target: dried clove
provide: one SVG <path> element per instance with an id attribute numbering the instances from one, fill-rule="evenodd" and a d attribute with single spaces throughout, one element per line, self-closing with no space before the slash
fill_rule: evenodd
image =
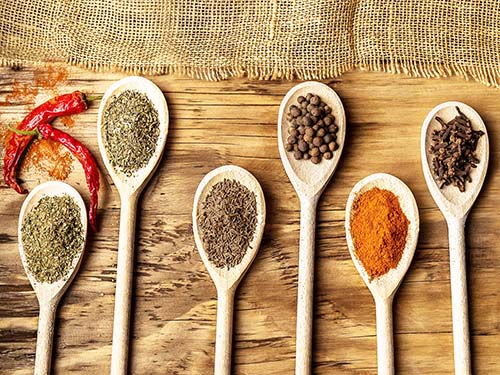
<path id="1" fill-rule="evenodd" d="M 460 192 L 465 192 L 466 183 L 472 181 L 470 174 L 472 168 L 476 168 L 480 161 L 475 155 L 478 142 L 484 132 L 480 130 L 473 130 L 471 120 L 457 107 L 458 116 L 447 122 L 439 117 L 434 118 L 441 124 L 441 129 L 434 130 L 431 135 L 431 145 L 429 150 L 432 155 L 431 169 L 440 189 L 445 186 L 452 185 L 458 188 Z"/>

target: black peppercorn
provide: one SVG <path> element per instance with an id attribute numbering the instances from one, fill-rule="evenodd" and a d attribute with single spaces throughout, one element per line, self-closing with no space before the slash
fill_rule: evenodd
<path id="1" fill-rule="evenodd" d="M 309 93 L 306 95 L 306 100 L 309 102 L 313 96 L 313 94 Z"/>
<path id="2" fill-rule="evenodd" d="M 293 145 L 289 143 L 286 143 L 285 146 L 285 150 L 289 152 L 292 151 L 293 151 Z"/>
<path id="3" fill-rule="evenodd" d="M 327 116 L 323 118 L 323 120 L 324 124 L 328 126 L 332 124 L 332 120 L 331 117 Z"/>
<path id="4" fill-rule="evenodd" d="M 321 160 L 321 158 L 318 154 L 318 156 L 313 156 L 311 159 L 311 160 L 314 164 L 318 164 Z"/>
<path id="5" fill-rule="evenodd" d="M 287 142 L 291 144 L 295 144 L 297 140 L 296 137 L 292 136 L 290 136 L 287 138 Z"/>
<path id="6" fill-rule="evenodd" d="M 321 114 L 321 109 L 317 107 L 315 107 L 311 110 L 311 114 L 314 116 L 319 117 Z"/>
<path id="7" fill-rule="evenodd" d="M 302 140 L 298 143 L 299 150 L 302 152 L 306 152 L 308 149 L 309 148 L 308 143 Z"/>
<path id="8" fill-rule="evenodd" d="M 323 155 L 324 158 L 328 160 L 332 158 L 332 156 L 333 156 L 331 152 L 325 152 Z"/>
<path id="9" fill-rule="evenodd" d="M 297 101 L 299 104 L 306 100 L 304 96 L 299 96 L 297 99 Z"/>
<path id="10" fill-rule="evenodd" d="M 319 105 L 321 101 L 320 97 L 316 95 L 315 95 L 311 97 L 310 102 L 311 103 L 315 105 Z"/>
<path id="11" fill-rule="evenodd" d="M 325 135 L 324 135 L 323 139 L 324 143 L 329 144 L 333 139 L 332 140 L 332 136 L 331 134 L 327 134 Z"/>
<path id="12" fill-rule="evenodd" d="M 294 106 L 296 105 L 292 106 L 290 110 L 290 114 L 294 117 L 297 117 L 302 114 L 301 113 L 300 109 L 296 106 Z"/>
<path id="13" fill-rule="evenodd" d="M 338 129 L 337 125 L 333 124 L 328 127 L 328 131 L 333 135 L 334 134 L 338 131 Z"/>
<path id="14" fill-rule="evenodd" d="M 328 151 L 328 145 L 326 144 L 322 144 L 319 148 L 320 153 L 324 154 L 324 153 Z M 300 143 L 299 145 L 299 150 L 300 148 Z"/>
<path id="15" fill-rule="evenodd" d="M 315 156 L 319 155 L 320 152 L 318 148 L 316 147 L 312 147 L 314 148 L 310 149 L 309 153 L 311 156 Z"/>
<path id="16" fill-rule="evenodd" d="M 308 153 L 304 153 L 303 155 L 303 159 L 305 160 L 309 160 L 311 157 Z"/>
<path id="17" fill-rule="evenodd" d="M 323 137 L 326 133 L 325 129 L 323 128 L 321 128 L 317 131 L 316 136 L 321 137 Z"/>
<path id="18" fill-rule="evenodd" d="M 316 136 L 313 140 L 313 142 L 314 146 L 320 147 L 323 142 L 323 139 L 320 137 Z"/>
<path id="19" fill-rule="evenodd" d="M 302 152 L 298 151 L 294 151 L 293 155 L 296 160 L 298 160 L 302 159 Z"/>
<path id="20" fill-rule="evenodd" d="M 305 132 L 305 127 L 301 125 L 301 127 L 300 125 L 297 129 L 299 133 L 300 134 L 304 134 Z"/>
<path id="21" fill-rule="evenodd" d="M 312 121 L 310 117 L 306 117 L 305 115 L 302 119 L 302 125 L 306 126 L 310 126 L 312 125 Z"/>

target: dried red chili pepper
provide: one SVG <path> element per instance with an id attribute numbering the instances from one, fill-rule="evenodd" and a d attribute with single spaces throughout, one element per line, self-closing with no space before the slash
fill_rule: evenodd
<path id="1" fill-rule="evenodd" d="M 37 107 L 26 116 L 22 122 L 18 125 L 17 129 L 23 131 L 35 130 L 39 124 L 50 122 L 59 116 L 71 115 L 79 113 L 87 108 L 87 102 L 84 94 L 78 91 L 72 93 L 61 95 L 51 99 Z M 3 175 L 6 184 L 14 189 L 21 194 L 27 193 L 27 190 L 22 188 L 18 183 L 16 175 L 20 159 L 33 137 L 33 135 L 24 135 L 12 133 L 7 145 L 4 158 Z"/>
<path id="2" fill-rule="evenodd" d="M 96 231 L 96 218 L 98 203 L 99 177 L 99 173 L 96 161 L 88 149 L 81 143 L 68 134 L 51 126 L 49 123 L 42 123 L 38 125 L 38 129 L 44 138 L 53 140 L 65 146 L 80 162 L 84 170 L 88 187 L 90 192 L 89 222 L 93 230 Z"/>

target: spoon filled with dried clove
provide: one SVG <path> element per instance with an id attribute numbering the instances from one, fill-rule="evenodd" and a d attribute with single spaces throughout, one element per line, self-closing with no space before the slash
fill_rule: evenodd
<path id="1" fill-rule="evenodd" d="M 105 93 L 101 102 L 98 114 L 97 132 L 99 148 L 105 165 L 120 195 L 120 219 L 114 317 L 111 368 L 111 375 L 122 375 L 127 373 L 128 359 L 129 324 L 131 309 L 131 301 L 137 202 L 142 191 L 159 165 L 166 143 L 169 121 L 167 103 L 161 90 L 152 82 L 146 78 L 131 76 L 112 84 Z"/>
<path id="2" fill-rule="evenodd" d="M 78 271 L 83 255 L 87 230 L 87 216 L 84 202 L 79 193 L 72 187 L 62 182 L 51 181 L 42 184 L 33 189 L 27 197 L 22 206 L 19 218 L 18 236 L 19 242 L 19 250 L 23 266 L 38 299 L 40 308 L 37 337 L 35 365 L 35 375 L 50 375 L 52 347 L 55 317 L 58 303 Z"/>
<path id="3" fill-rule="evenodd" d="M 258 251 L 264 230 L 266 210 L 264 196 L 260 185 L 254 176 L 244 169 L 233 165 L 228 165 L 216 169 L 207 174 L 200 183 L 195 195 L 193 207 L 193 229 L 195 241 L 202 260 L 213 280 L 218 293 L 216 339 L 214 373 L 218 375 L 231 375 L 231 353 L 234 295 L 239 283 L 255 258 Z"/>
<path id="4" fill-rule="evenodd" d="M 447 222 L 450 254 L 450 270 L 453 326 L 455 374 L 471 374 L 471 368 L 465 256 L 465 239 L 464 230 L 467 217 L 482 187 L 486 175 L 489 157 L 489 143 L 486 128 L 480 115 L 471 107 L 461 102 L 447 102 L 437 106 L 430 111 L 423 123 L 421 137 L 421 155 L 423 171 L 428 188 L 433 198 Z"/>
<path id="5" fill-rule="evenodd" d="M 296 375 L 306 375 L 311 373 L 312 347 L 314 262 L 316 211 L 318 200 L 336 169 L 343 149 L 346 131 L 345 113 L 341 100 L 334 90 L 328 86 L 319 82 L 304 82 L 292 88 L 283 99 L 279 110 L 278 127 L 278 143 L 280 155 L 284 168 L 299 197 L 301 210 L 300 217 L 300 230 L 296 343 Z M 312 146 L 308 138 L 310 133 L 312 138 Z"/>

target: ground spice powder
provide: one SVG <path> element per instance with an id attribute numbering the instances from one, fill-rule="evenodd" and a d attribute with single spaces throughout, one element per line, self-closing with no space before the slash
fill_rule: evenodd
<path id="1" fill-rule="evenodd" d="M 396 268 L 402 256 L 406 243 L 409 221 L 402 210 L 397 197 L 392 192 L 375 187 L 359 195 L 353 203 L 350 224 L 350 229 L 356 254 L 371 279 L 384 275 L 391 269 Z"/>

